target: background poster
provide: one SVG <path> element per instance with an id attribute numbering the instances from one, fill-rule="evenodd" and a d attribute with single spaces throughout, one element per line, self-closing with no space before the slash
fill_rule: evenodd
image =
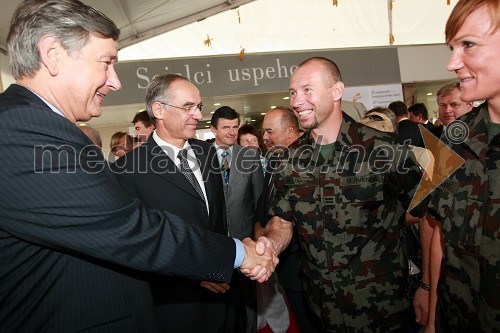
<path id="1" fill-rule="evenodd" d="M 346 87 L 344 91 L 344 95 L 342 99 L 354 102 L 362 102 L 368 110 L 369 110 L 375 107 L 387 107 L 391 102 L 399 100 L 404 102 L 402 86 L 401 84 L 387 84 L 385 85 L 362 86 L 356 87 Z"/>

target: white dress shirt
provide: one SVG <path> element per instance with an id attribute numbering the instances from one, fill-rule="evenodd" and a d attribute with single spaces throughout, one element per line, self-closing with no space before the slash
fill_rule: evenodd
<path id="1" fill-rule="evenodd" d="M 187 157 L 189 166 L 191 169 L 203 192 L 204 196 L 205 203 L 207 208 L 207 212 L 209 212 L 208 198 L 207 197 L 205 186 L 200 167 L 198 164 L 196 156 L 189 144 L 187 140 L 182 149 L 187 149 Z M 180 171 L 180 161 L 177 156 L 181 149 L 161 139 L 157 134 L 155 129 L 153 133 L 153 138 L 156 143 L 160 146 L 167 155 L 175 164 Z"/>

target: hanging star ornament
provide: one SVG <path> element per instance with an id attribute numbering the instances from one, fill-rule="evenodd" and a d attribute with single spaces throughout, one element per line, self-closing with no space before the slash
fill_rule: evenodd
<path id="1" fill-rule="evenodd" d="M 243 48 L 241 48 L 241 51 L 239 53 L 239 58 L 242 62 L 245 57 L 245 49 Z"/>
<path id="2" fill-rule="evenodd" d="M 204 41 L 204 45 L 208 47 L 211 47 L 212 45 L 211 41 L 214 39 L 212 37 L 211 39 L 207 33 L 207 37 Z"/>
<path id="3" fill-rule="evenodd" d="M 338 1 L 336 0 L 332 0 L 333 7 L 334 6 L 338 6 Z"/>

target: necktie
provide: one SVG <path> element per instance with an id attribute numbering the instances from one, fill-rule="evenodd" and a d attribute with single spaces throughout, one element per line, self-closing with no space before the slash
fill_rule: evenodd
<path id="1" fill-rule="evenodd" d="M 192 170 L 189 166 L 187 158 L 187 150 L 185 149 L 181 149 L 183 150 L 180 150 L 177 157 L 179 158 L 180 162 L 180 170 L 195 189 L 202 199 L 205 199 L 205 197 L 202 190 L 200 185 L 197 180 Z"/>
<path id="2" fill-rule="evenodd" d="M 222 160 L 221 167 L 223 178 L 224 185 L 227 186 L 229 182 L 229 173 L 230 171 L 228 157 L 228 151 L 225 151 L 221 153 Z"/>

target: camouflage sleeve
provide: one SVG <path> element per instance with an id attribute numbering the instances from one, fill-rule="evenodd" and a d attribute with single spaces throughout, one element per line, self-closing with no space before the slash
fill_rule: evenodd
<path id="1" fill-rule="evenodd" d="M 268 212 L 270 216 L 277 216 L 281 218 L 286 221 L 293 222 L 293 216 L 292 209 L 287 197 L 288 189 L 286 185 L 285 178 L 283 172 L 279 172 L 275 174 L 273 184 L 273 192 L 271 196 L 272 199 L 269 208 L 269 212 Z"/>
<path id="2" fill-rule="evenodd" d="M 426 215 L 428 210 L 429 196 L 425 187 L 421 187 L 420 185 L 423 174 L 421 167 L 415 162 L 410 148 L 406 145 L 397 145 L 395 157 L 394 169 L 391 175 L 391 184 L 393 184 L 397 193 L 398 200 L 402 203 L 404 208 L 412 215 L 416 217 L 421 217 Z"/>

